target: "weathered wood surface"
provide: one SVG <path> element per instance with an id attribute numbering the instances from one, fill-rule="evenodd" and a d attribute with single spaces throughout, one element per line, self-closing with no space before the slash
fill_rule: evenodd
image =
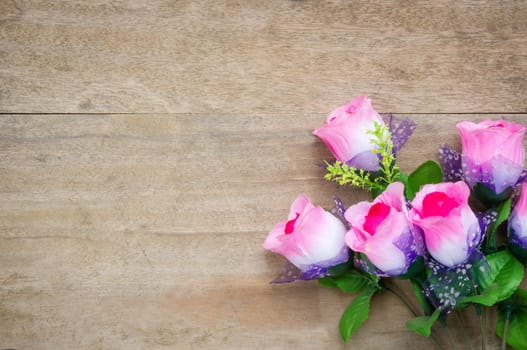
<path id="1" fill-rule="evenodd" d="M 361 92 L 372 96 L 380 110 L 403 113 L 526 112 L 525 92 L 527 88 L 527 2 L 510 0 L 499 1 L 400 1 L 394 0 L 326 1 L 250 0 L 246 1 L 166 0 L 91 1 L 1 0 L 0 5 L 0 112 L 26 113 L 117 113 L 128 112 L 211 113 L 252 115 L 322 113 Z"/>
<path id="2" fill-rule="evenodd" d="M 405 329 L 404 321 L 411 316 L 398 300 L 387 294 L 376 299 L 367 324 L 345 345 L 338 336 L 338 319 L 351 297 L 311 284 L 272 286 L 267 283 L 280 271 L 283 259 L 262 249 L 261 244 L 272 226 L 287 215 L 289 204 L 301 191 L 329 209 L 332 194 L 337 194 L 349 205 L 368 196 L 358 191 L 346 191 L 322 180 L 323 171 L 316 165 L 331 155 L 310 133 L 325 120 L 326 113 L 360 93 L 369 94 L 379 112 L 410 112 L 420 127 L 398 158 L 403 170 L 410 170 L 425 159 L 436 157 L 437 146 L 447 142 L 459 147 L 455 122 L 464 119 L 478 120 L 502 116 L 527 124 L 527 2 L 515 1 L 405 1 L 161 1 L 17 1 L 0 0 L 0 117 L 0 349 L 299 349 L 430 349 L 434 343 Z M 469 314 L 466 332 L 458 334 L 476 336 L 479 327 Z"/>
<path id="3" fill-rule="evenodd" d="M 290 203 L 298 193 L 305 192 L 316 202 L 331 208 L 331 196 L 338 193 L 348 205 L 366 197 L 361 191 L 340 189 L 322 180 L 323 171 L 315 164 L 331 157 L 324 146 L 310 134 L 325 118 L 319 115 L 298 115 L 293 123 L 289 117 L 266 118 L 235 116 L 169 115 L 155 116 L 128 115 L 124 116 L 26 116 L 12 115 L 0 119 L 0 305 L 0 348 L 33 349 L 114 349 L 123 348 L 234 349 L 259 348 L 358 349 L 415 349 L 431 348 L 431 342 L 404 329 L 404 322 L 410 315 L 397 299 L 385 294 L 375 300 L 367 326 L 355 335 L 351 344 L 343 344 L 338 335 L 338 320 L 350 297 L 321 287 L 314 283 L 272 286 L 267 283 L 281 270 L 283 258 L 264 251 L 261 245 L 272 225 L 286 216 Z M 458 147 L 459 141 L 454 130 L 455 122 L 468 116 L 433 115 L 425 117 L 409 116 L 420 124 L 410 142 L 400 155 L 400 165 L 408 171 L 425 159 L 436 157 L 437 145 L 447 142 Z M 527 114 L 509 118 L 527 124 Z M 484 116 L 469 116 L 476 121 Z M 470 331 L 477 334 L 475 325 Z"/>

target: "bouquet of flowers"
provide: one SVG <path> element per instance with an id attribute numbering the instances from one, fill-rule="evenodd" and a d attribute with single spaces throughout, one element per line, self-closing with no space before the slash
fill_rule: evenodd
<path id="1" fill-rule="evenodd" d="M 445 145 L 439 148 L 439 164 L 428 159 L 410 174 L 402 173 L 397 164 L 397 154 L 417 126 L 411 120 L 400 120 L 391 115 L 384 119 L 373 109 L 370 99 L 361 95 L 349 104 L 336 109 L 329 116 L 326 124 L 315 130 L 314 134 L 324 142 L 336 159 L 333 163 L 325 163 L 325 179 L 346 186 L 358 187 L 371 193 L 372 201 L 364 201 L 347 207 L 335 196 L 335 208 L 330 212 L 312 204 L 306 195 L 302 194 L 293 202 L 288 217 L 273 228 L 264 243 L 264 247 L 289 259 L 283 271 L 272 283 L 282 283 L 317 279 L 321 285 L 338 289 L 356 295 L 343 314 L 339 324 L 340 333 L 345 342 L 366 321 L 372 296 L 383 290 L 392 291 L 389 282 L 390 278 L 407 279 L 422 310 L 406 323 L 407 328 L 429 337 L 435 322 L 445 325 L 447 318 L 454 311 L 474 306 L 481 317 L 482 331 L 486 329 L 485 308 L 497 305 L 496 334 L 502 338 L 502 348 L 527 349 L 527 291 L 519 288 L 524 276 L 524 264 L 527 258 L 527 171 L 523 169 L 525 157 L 523 142 L 526 127 L 506 120 L 457 123 L 462 145 L 461 153 Z M 482 334 L 482 349 L 486 347 L 486 335 Z"/>

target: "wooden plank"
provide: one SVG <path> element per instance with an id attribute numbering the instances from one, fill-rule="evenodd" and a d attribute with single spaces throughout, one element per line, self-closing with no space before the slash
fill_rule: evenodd
<path id="1" fill-rule="evenodd" d="M 295 1 L 273 0 L 224 1 L 188 0 L 175 2 L 166 0 L 109 2 L 104 0 L 80 1 L 13 0 L 0 2 L 0 113 L 182 113 L 248 115 L 290 115 L 302 113 L 325 113 L 361 92 L 372 97 L 379 111 L 425 113 L 508 112 L 527 112 L 527 3 L 522 1 L 385 1 Z"/>
<path id="2" fill-rule="evenodd" d="M 388 295 L 377 296 L 366 326 L 355 335 L 351 344 L 343 344 L 338 335 L 338 319 L 351 297 L 312 283 L 272 286 L 267 283 L 280 271 L 284 259 L 263 250 L 261 245 L 271 227 L 287 214 L 290 203 L 298 193 L 305 192 L 317 203 L 331 208 L 331 196 L 338 193 L 348 205 L 368 197 L 360 191 L 340 189 L 322 180 L 323 171 L 315 164 L 331 157 L 324 146 L 311 135 L 311 131 L 324 121 L 324 116 L 300 113 L 296 118 L 217 115 L 180 115 L 34 116 L 9 115 L 0 117 L 0 348 L 33 349 L 120 349 L 124 348 L 233 349 L 261 348 L 350 349 L 414 349 L 432 348 L 432 341 L 405 330 L 404 323 L 411 316 L 395 297 Z M 464 119 L 478 120 L 497 117 L 490 115 L 410 115 L 419 125 L 414 136 L 400 154 L 399 163 L 404 170 L 410 170 L 426 159 L 435 158 L 438 145 L 445 143 L 459 146 L 455 123 Z M 472 334 L 475 347 L 479 324 L 470 313 L 457 339 Z M 527 124 L 527 114 L 507 117 Z"/>

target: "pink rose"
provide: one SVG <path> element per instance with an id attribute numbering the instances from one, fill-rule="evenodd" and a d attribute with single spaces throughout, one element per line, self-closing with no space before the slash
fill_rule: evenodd
<path id="1" fill-rule="evenodd" d="M 338 160 L 361 169 L 373 171 L 378 169 L 379 165 L 378 157 L 372 152 L 376 147 L 371 141 L 372 135 L 367 132 L 375 130 L 374 122 L 384 125 L 383 121 L 379 114 L 374 110 L 369 99 L 365 96 L 359 96 L 353 100 L 350 104 L 335 109 L 329 116 L 326 124 L 315 130 L 314 134 L 322 140 L 336 158 Z"/>
<path id="2" fill-rule="evenodd" d="M 423 231 L 426 247 L 431 256 L 443 265 L 451 267 L 466 262 L 478 244 L 481 237 L 481 229 L 477 218 L 467 202 L 471 191 L 464 181 L 453 183 L 445 183 L 424 185 L 416 195 L 412 203 L 413 207 L 410 211 L 410 217 L 413 223 L 420 227 Z"/>
<path id="3" fill-rule="evenodd" d="M 345 218 L 351 223 L 351 228 L 346 235 L 346 242 L 353 251 L 364 253 L 373 264 L 384 273 L 390 275 L 400 275 L 405 273 L 410 265 L 414 262 L 415 258 L 423 252 L 422 243 L 422 237 L 416 233 L 408 217 L 408 212 L 404 195 L 404 184 L 396 182 L 389 185 L 385 191 L 372 202 L 361 202 L 350 207 L 345 213 Z"/>
<path id="4" fill-rule="evenodd" d="M 520 197 L 518 201 L 515 205 L 511 213 L 508 224 L 509 237 L 509 241 L 523 249 L 527 249 L 527 184 L 523 184 L 521 188 L 521 193 Z"/>
<path id="5" fill-rule="evenodd" d="M 305 194 L 300 194 L 293 203 L 287 220 L 278 223 L 269 234 L 264 243 L 264 248 L 283 255 L 292 263 L 304 272 L 309 270 L 316 266 L 321 267 L 327 267 L 339 264 L 348 260 L 348 251 L 344 239 L 346 228 L 340 220 L 330 213 L 324 210 L 319 206 L 314 207 Z"/>
<path id="6" fill-rule="evenodd" d="M 494 121 L 486 120 L 477 124 L 470 122 L 463 122 L 456 124 L 461 135 L 463 163 L 462 167 L 468 184 L 472 187 L 479 182 L 486 184 L 498 195 L 509 187 L 516 185 L 523 169 L 525 157 L 523 143 L 524 134 L 526 130 L 524 126 L 502 120 Z"/>

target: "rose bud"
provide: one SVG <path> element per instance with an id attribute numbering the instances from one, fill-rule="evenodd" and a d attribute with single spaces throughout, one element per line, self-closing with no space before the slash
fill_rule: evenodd
<path id="1" fill-rule="evenodd" d="M 496 194 L 500 194 L 510 187 L 517 184 L 523 169 L 525 156 L 523 142 L 525 127 L 521 125 L 503 120 L 492 121 L 486 120 L 477 124 L 467 121 L 456 124 L 461 136 L 463 161 L 462 166 L 465 179 L 471 188 L 478 183 L 484 184 Z"/>
<path id="2" fill-rule="evenodd" d="M 379 167 L 379 160 L 377 155 L 372 152 L 377 146 L 371 142 L 373 136 L 368 132 L 375 131 L 375 123 L 385 125 L 381 117 L 373 108 L 370 100 L 365 96 L 359 96 L 353 100 L 350 104 L 335 109 L 329 116 L 326 124 L 315 130 L 313 133 L 323 141 L 338 161 L 358 168 L 370 171 L 376 171 Z"/>
<path id="3" fill-rule="evenodd" d="M 348 250 L 344 240 L 346 229 L 342 221 L 319 206 L 314 206 L 305 195 L 301 193 L 293 203 L 287 220 L 280 222 L 272 229 L 264 243 L 264 248 L 283 255 L 304 273 L 315 267 L 330 267 L 347 261 L 349 257 Z"/>
<path id="4" fill-rule="evenodd" d="M 423 251 L 421 233 L 415 231 L 408 217 L 408 212 L 404 195 L 404 185 L 398 181 L 389 185 L 385 191 L 372 202 L 360 202 L 350 207 L 345 213 L 345 218 L 351 224 L 351 228 L 346 235 L 346 242 L 353 251 L 364 253 L 370 262 L 378 268 L 382 273 L 394 276 L 404 274 L 415 260 Z"/>
<path id="5" fill-rule="evenodd" d="M 511 251 L 524 262 L 527 260 L 527 184 L 523 184 L 521 187 L 521 193 L 518 201 L 515 205 L 511 212 L 508 224 L 508 239 L 511 246 Z"/>
<path id="6" fill-rule="evenodd" d="M 470 190 L 465 182 L 460 181 L 455 183 L 425 184 L 416 195 L 412 202 L 413 207 L 410 211 L 410 220 L 423 230 L 425 244 L 428 251 L 433 258 L 445 266 L 450 267 L 466 262 L 476 248 L 481 238 L 481 230 L 478 219 L 468 204 Z"/>

